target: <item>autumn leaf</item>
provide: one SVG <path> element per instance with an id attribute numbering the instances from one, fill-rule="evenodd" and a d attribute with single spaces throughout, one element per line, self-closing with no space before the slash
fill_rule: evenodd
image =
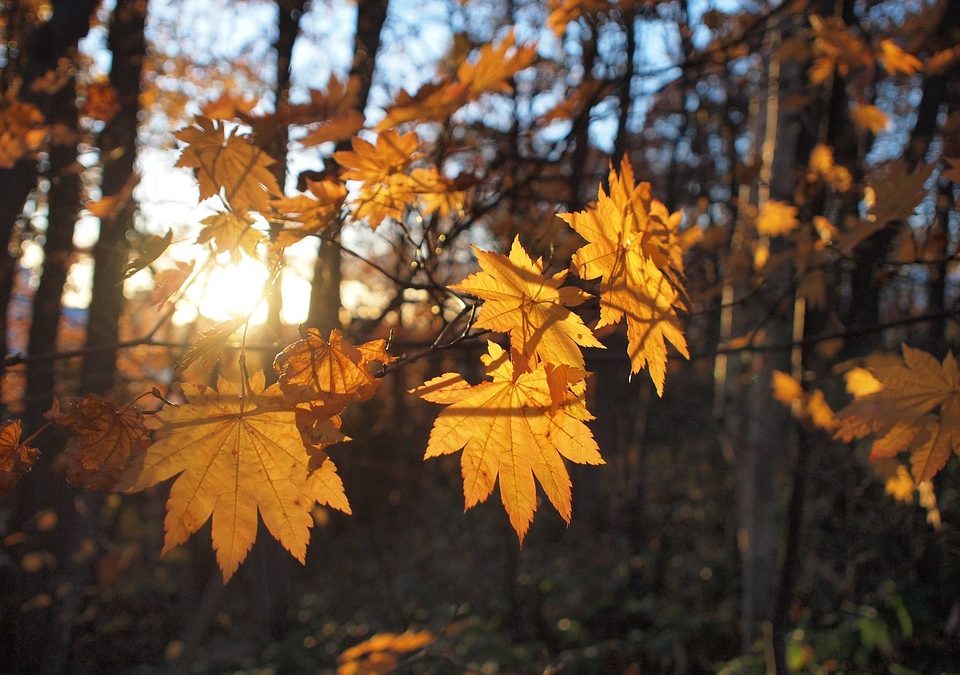
<path id="1" fill-rule="evenodd" d="M 516 46 L 514 32 L 512 28 L 497 44 L 489 43 L 482 47 L 475 61 L 464 61 L 457 70 L 457 81 L 466 88 L 468 99 L 472 99 L 483 93 L 491 92 L 508 93 L 512 90 L 509 80 L 519 71 L 531 64 L 536 55 L 535 45 Z"/>
<path id="2" fill-rule="evenodd" d="M 212 517 L 212 541 L 224 580 L 229 580 L 248 553 L 256 537 L 258 512 L 270 533 L 300 562 L 304 561 L 312 523 L 311 509 L 316 502 L 350 513 L 350 508 L 333 461 L 327 458 L 314 472 L 308 472 L 309 455 L 302 442 L 294 409 L 284 402 L 276 386 L 265 390 L 262 372 L 250 377 L 249 388 L 243 396 L 237 386 L 221 379 L 216 389 L 200 385 L 183 384 L 185 403 L 163 407 L 152 423 L 155 441 L 140 462 L 128 471 L 123 488 L 137 492 L 177 475 L 170 491 L 165 522 L 164 554 L 184 542 Z"/>
<path id="3" fill-rule="evenodd" d="M 175 261 L 175 266 L 157 272 L 154 276 L 155 287 L 148 302 L 154 306 L 159 306 L 164 304 L 176 293 L 180 290 L 193 271 L 195 262 Z"/>
<path id="4" fill-rule="evenodd" d="M 600 320 L 597 327 L 617 324 L 625 315 L 627 324 L 628 352 L 634 374 L 647 366 L 658 393 L 662 396 L 667 364 L 667 341 L 686 357 L 690 357 L 676 311 L 685 308 L 682 298 L 684 292 L 680 277 L 683 271 L 682 250 L 677 237 L 681 213 L 670 214 L 665 206 L 651 197 L 649 183 L 636 184 L 629 161 L 624 156 L 619 176 L 612 168 L 609 176 L 610 196 L 600 187 L 597 205 L 584 212 L 558 215 L 589 243 L 575 252 L 572 261 L 577 274 L 584 279 L 600 278 Z"/>
<path id="5" fill-rule="evenodd" d="M 847 442 L 873 435 L 871 458 L 893 457 L 902 452 L 909 452 L 914 480 L 918 482 L 930 479 L 946 464 L 951 451 L 960 453 L 960 374 L 954 355 L 950 352 L 941 363 L 930 354 L 903 344 L 903 361 L 868 362 L 867 367 L 876 382 L 873 386 L 860 388 L 864 393 L 839 412 L 840 425 L 835 436 Z"/>
<path id="6" fill-rule="evenodd" d="M 421 122 L 442 121 L 470 102 L 487 93 L 509 93 L 512 89 L 510 79 L 519 71 L 529 66 L 537 54 L 535 45 L 516 46 L 514 32 L 512 28 L 497 44 L 489 43 L 481 48 L 475 60 L 465 60 L 459 65 L 455 77 L 424 85 L 413 95 L 402 92 L 387 111 L 385 117 L 377 127 L 382 130 L 393 128 L 405 122 L 417 121 Z"/>
<path id="7" fill-rule="evenodd" d="M 117 409 L 111 401 L 94 394 L 86 394 L 63 405 L 59 404 L 45 414 L 46 418 L 54 424 L 69 431 L 71 436 L 66 445 L 65 452 L 67 463 L 67 480 L 71 483 L 90 489 L 112 488 L 126 469 L 141 458 L 149 442 L 142 411 L 132 405 Z"/>
<path id="8" fill-rule="evenodd" d="M 293 403 L 314 402 L 337 415 L 351 399 L 364 400 L 370 398 L 379 387 L 381 380 L 374 375 L 372 364 L 389 362 L 390 358 L 385 352 L 385 340 L 376 340 L 357 347 L 346 341 L 338 330 L 332 329 L 326 341 L 318 329 L 308 328 L 301 339 L 286 347 L 275 359 L 274 368 L 279 378 L 279 385 L 287 399 Z"/>
<path id="9" fill-rule="evenodd" d="M 116 89 L 106 81 L 92 82 L 87 86 L 85 102 L 82 111 L 82 115 L 101 122 L 109 122 L 120 111 L 120 104 Z"/>
<path id="10" fill-rule="evenodd" d="M 272 203 L 273 210 L 281 219 L 293 224 L 294 227 L 286 226 L 279 234 L 279 239 L 283 245 L 289 245 L 307 236 L 320 234 L 337 219 L 347 194 L 346 188 L 342 182 L 330 179 L 319 181 L 307 181 L 307 193 L 294 196 L 275 199 Z"/>
<path id="11" fill-rule="evenodd" d="M 790 408 L 793 415 L 797 418 L 825 431 L 832 432 L 836 430 L 838 424 L 835 414 L 827 402 L 822 391 L 817 389 L 807 393 L 801 384 L 792 375 L 775 369 L 771 378 L 771 384 L 773 396 L 777 401 Z"/>
<path id="12" fill-rule="evenodd" d="M 20 420 L 10 420 L 0 424 L 0 495 L 8 493 L 20 478 L 30 470 L 39 457 L 39 450 L 21 441 L 22 426 Z"/>
<path id="13" fill-rule="evenodd" d="M 198 181 L 201 200 L 221 193 L 232 209 L 240 211 L 251 209 L 262 212 L 268 212 L 270 198 L 282 192 L 271 169 L 274 160 L 244 137 L 238 134 L 236 129 L 228 133 L 223 123 L 199 116 L 193 126 L 182 129 L 175 134 L 178 140 L 187 144 L 175 166 L 193 168 Z"/>
<path id="14" fill-rule="evenodd" d="M 545 278 L 543 260 L 532 261 L 516 236 L 508 257 L 472 247 L 482 270 L 450 287 L 455 291 L 470 294 L 484 301 L 475 323 L 477 327 L 510 334 L 512 347 L 530 364 L 536 355 L 541 361 L 583 368 L 584 362 L 580 347 L 604 348 L 592 332 L 569 307 L 579 305 L 589 296 L 579 289 L 562 285 L 567 275 L 566 270 Z"/>
<path id="15" fill-rule="evenodd" d="M 164 236 L 149 234 L 141 236 L 131 252 L 130 258 L 121 271 L 122 278 L 127 279 L 154 262 L 165 252 L 172 242 L 173 232 L 171 228 Z"/>
<path id="16" fill-rule="evenodd" d="M 400 656 L 423 649 L 435 641 L 436 637 L 429 631 L 408 631 L 400 634 L 390 633 L 380 633 L 342 652 L 338 659 L 337 675 L 382 675 L 394 671 L 398 665 Z"/>
<path id="17" fill-rule="evenodd" d="M 852 119 L 856 126 L 862 129 L 867 130 L 874 134 L 878 134 L 886 130 L 889 126 L 890 121 L 888 115 L 874 105 L 854 103 L 851 112 Z"/>
<path id="18" fill-rule="evenodd" d="M 879 58 L 884 67 L 890 75 L 903 74 L 908 76 L 914 74 L 923 68 L 922 62 L 915 56 L 906 52 L 894 42 L 889 39 L 883 39 L 880 44 L 881 52 Z"/>
<path id="19" fill-rule="evenodd" d="M 761 207 L 757 219 L 757 230 L 760 235 L 767 236 L 778 236 L 786 234 L 795 229 L 799 223 L 797 219 L 797 207 L 778 200 L 766 200 Z"/>
<path id="20" fill-rule="evenodd" d="M 200 360 L 217 356 L 224 347 L 229 339 L 246 320 L 244 317 L 238 317 L 215 324 L 210 328 L 200 333 L 199 337 L 190 345 L 178 361 L 174 369 L 177 374 L 183 373 L 189 366 Z"/>
<path id="21" fill-rule="evenodd" d="M 239 262 L 242 252 L 253 258 L 257 257 L 257 245 L 263 238 L 263 234 L 253 226 L 255 221 L 247 212 L 222 211 L 204 218 L 201 222 L 204 226 L 198 235 L 197 244 L 203 244 L 210 241 L 217 253 L 229 252 L 232 262 Z"/>
<path id="22" fill-rule="evenodd" d="M 345 180 L 356 180 L 364 183 L 353 202 L 355 217 L 366 220 L 374 230 L 385 219 L 400 220 L 403 212 L 418 192 L 417 182 L 408 171 L 421 154 L 419 150 L 419 138 L 415 132 L 400 134 L 392 130 L 379 133 L 375 144 L 356 136 L 352 141 L 353 150 L 334 152 L 334 159 L 344 168 L 340 176 Z"/>
<path id="23" fill-rule="evenodd" d="M 0 100 L 0 169 L 9 169 L 25 155 L 40 148 L 47 136 L 48 130 L 44 125 L 43 115 L 36 106 L 16 100 L 9 95 Z"/>
<path id="24" fill-rule="evenodd" d="M 848 191 L 852 186 L 852 176 L 846 167 L 835 164 L 833 147 L 823 144 L 818 144 L 811 152 L 808 164 L 810 170 L 809 174 L 811 180 L 822 180 L 832 188 L 840 192 Z"/>
<path id="25" fill-rule="evenodd" d="M 280 117 L 289 123 L 306 125 L 311 128 L 304 137 L 299 139 L 299 143 L 306 147 L 311 147 L 327 142 L 335 142 L 352 138 L 364 125 L 364 116 L 358 109 L 360 80 L 355 76 L 343 81 L 331 75 L 323 92 L 312 88 L 309 92 L 309 101 L 303 104 L 287 105 L 281 112 Z"/>
<path id="26" fill-rule="evenodd" d="M 516 371 L 503 348 L 488 342 L 488 352 L 483 358 L 489 380 L 471 386 L 455 373 L 448 373 L 429 380 L 413 391 L 427 401 L 447 405 L 434 422 L 428 443 L 425 459 L 454 453 L 462 449 L 461 461 L 465 505 L 468 509 L 488 499 L 499 479 L 501 499 L 514 529 L 522 542 L 536 510 L 536 483 L 539 482 L 551 503 L 568 523 L 572 509 L 571 482 L 562 458 L 579 463 L 603 463 L 602 458 L 585 452 L 579 442 L 593 437 L 582 421 L 571 418 L 555 422 L 557 411 L 547 371 L 542 363 L 528 372 Z M 565 433 L 553 431 L 554 424 L 564 424 Z"/>

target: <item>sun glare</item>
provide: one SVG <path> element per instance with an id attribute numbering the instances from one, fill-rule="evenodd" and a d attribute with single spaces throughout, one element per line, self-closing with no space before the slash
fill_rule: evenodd
<path id="1" fill-rule="evenodd" d="M 268 271 L 261 263 L 248 259 L 244 259 L 239 262 L 215 267 L 206 280 L 202 280 L 188 291 L 187 296 L 197 308 L 202 316 L 215 321 L 222 321 L 246 316 L 252 311 L 251 324 L 261 324 L 265 322 L 267 314 L 266 300 L 261 301 L 268 278 Z"/>

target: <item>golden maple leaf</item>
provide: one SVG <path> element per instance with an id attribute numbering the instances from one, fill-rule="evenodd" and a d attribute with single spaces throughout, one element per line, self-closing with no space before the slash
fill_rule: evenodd
<path id="1" fill-rule="evenodd" d="M 465 509 L 488 499 L 499 479 L 501 499 L 512 525 L 522 543 L 536 509 L 536 482 L 540 483 L 550 501 L 564 519 L 569 522 L 572 510 L 571 482 L 562 457 L 577 463 L 603 464 L 591 433 L 584 423 L 569 413 L 558 419 L 558 407 L 563 401 L 554 401 L 549 375 L 543 363 L 524 373 L 515 368 L 502 348 L 491 342 L 483 359 L 489 380 L 471 386 L 457 373 L 446 373 L 428 381 L 412 391 L 428 401 L 447 405 L 437 418 L 430 433 L 425 459 L 450 454 L 463 449 L 461 456 Z"/>
<path id="2" fill-rule="evenodd" d="M 309 327 L 301 339 L 286 347 L 275 359 L 274 368 L 278 375 L 280 388 L 289 401 L 295 404 L 312 402 L 314 407 L 326 410 L 327 416 L 339 414 L 350 400 L 367 400 L 375 394 L 382 380 L 375 375 L 375 368 L 392 360 L 386 351 L 386 340 L 378 339 L 356 346 L 343 339 L 341 332 L 333 328 L 326 341 L 319 330 Z"/>
<path id="3" fill-rule="evenodd" d="M 952 451 L 960 454 L 960 372 L 953 354 L 949 353 L 941 363 L 928 353 L 903 344 L 903 360 L 868 361 L 867 367 L 877 383 L 859 390 L 868 392 L 856 398 L 838 414 L 840 424 L 836 436 L 847 442 L 872 435 L 871 459 L 893 457 L 902 452 L 909 452 L 914 480 L 918 482 L 931 479 L 946 463 Z"/>
<path id="4" fill-rule="evenodd" d="M 39 457 L 39 450 L 21 441 L 22 426 L 20 420 L 9 420 L 0 425 L 0 495 L 6 494 L 22 476 L 30 470 Z"/>
<path id="5" fill-rule="evenodd" d="M 269 156 L 234 129 L 228 133 L 222 123 L 205 117 L 197 117 L 194 125 L 176 132 L 176 138 L 187 144 L 175 166 L 193 168 L 198 181 L 201 200 L 220 194 L 233 209 L 240 211 L 250 209 L 262 212 L 268 212 L 270 198 L 282 192 L 270 167 L 274 162 Z"/>
<path id="6" fill-rule="evenodd" d="M 327 142 L 335 142 L 350 138 L 363 127 L 364 119 L 362 112 L 357 109 L 360 80 L 356 76 L 343 81 L 331 75 L 323 92 L 312 88 L 309 92 L 309 101 L 302 104 L 287 105 L 280 111 L 279 118 L 288 124 L 302 124 L 311 127 L 306 136 L 297 141 L 303 146 L 310 147 Z"/>
<path id="7" fill-rule="evenodd" d="M 678 235 L 681 213 L 670 214 L 664 204 L 651 198 L 649 183 L 636 184 L 630 162 L 624 156 L 619 176 L 611 167 L 609 196 L 600 188 L 596 206 L 584 212 L 558 215 L 589 243 L 575 252 L 572 262 L 577 273 L 583 279 L 600 278 L 600 320 L 597 326 L 614 325 L 626 316 L 629 357 L 634 374 L 647 366 L 658 393 L 662 396 L 666 372 L 667 354 L 666 342 L 670 342 L 683 356 L 690 357 L 676 310 L 684 309 L 681 275 L 683 271 L 682 250 Z"/>
<path id="8" fill-rule="evenodd" d="M 238 262 L 242 252 L 253 258 L 257 257 L 257 245 L 263 238 L 263 234 L 253 226 L 255 221 L 247 212 L 222 211 L 204 218 L 201 222 L 204 226 L 198 235 L 196 243 L 201 244 L 211 241 L 216 253 L 229 252 L 232 262 Z"/>
<path id="9" fill-rule="evenodd" d="M 67 461 L 67 480 L 71 483 L 90 489 L 101 489 L 113 487 L 126 469 L 141 459 L 149 442 L 142 411 L 132 406 L 117 409 L 111 401 L 94 394 L 85 395 L 64 405 L 57 405 L 45 414 L 46 419 L 70 432 L 72 438 L 66 443 L 65 453 Z"/>
<path id="10" fill-rule="evenodd" d="M 329 179 L 318 181 L 307 181 L 307 193 L 295 196 L 277 199 L 272 202 L 273 209 L 282 219 L 293 223 L 296 227 L 285 227 L 279 234 L 279 239 L 283 245 L 289 245 L 307 236 L 321 233 L 334 222 L 347 195 L 345 185 L 340 181 Z"/>
<path id="11" fill-rule="evenodd" d="M 345 180 L 362 181 L 361 189 L 352 203 L 354 214 L 358 219 L 365 219 L 374 230 L 385 218 L 400 220 L 405 207 L 409 206 L 419 192 L 431 191 L 431 187 L 421 185 L 422 175 L 416 170 L 410 171 L 412 165 L 421 155 L 419 148 L 420 140 L 415 132 L 400 134 L 392 129 L 379 133 L 375 145 L 359 137 L 352 138 L 353 151 L 334 152 L 334 159 L 345 169 L 340 176 Z"/>
<path id="12" fill-rule="evenodd" d="M 799 223 L 797 219 L 797 207 L 778 200 L 766 200 L 761 207 L 757 219 L 757 232 L 764 236 L 777 236 L 787 234 L 797 227 Z"/>
<path id="13" fill-rule="evenodd" d="M 512 347 L 530 364 L 535 356 L 546 362 L 583 368 L 584 362 L 580 346 L 604 348 L 593 333 L 569 307 L 579 305 L 589 296 L 578 288 L 561 286 L 567 275 L 566 269 L 550 277 L 544 277 L 544 262 L 540 259 L 532 260 L 522 246 L 518 235 L 514 240 L 508 257 L 472 247 L 482 271 L 469 276 L 451 288 L 456 291 L 470 294 L 484 301 L 476 321 L 478 327 L 510 334 Z"/>
<path id="14" fill-rule="evenodd" d="M 405 122 L 415 121 L 426 122 L 444 120 L 468 103 L 487 93 L 509 93 L 512 89 L 510 79 L 518 72 L 531 64 L 536 55 L 536 45 L 516 46 L 514 32 L 512 28 L 498 44 L 488 43 L 481 48 L 475 60 L 460 63 L 455 76 L 436 82 L 424 84 L 414 95 L 402 91 L 387 111 L 385 118 L 378 124 L 378 129 L 389 129 Z"/>
<path id="15" fill-rule="evenodd" d="M 509 93 L 512 89 L 509 81 L 518 71 L 528 67 L 536 56 L 536 49 L 535 45 L 516 46 L 514 31 L 512 27 L 498 44 L 488 43 L 482 47 L 475 61 L 464 61 L 457 70 L 457 81 L 466 89 L 468 101 L 483 93 L 492 92 Z"/>
<path id="16" fill-rule="evenodd" d="M 139 491 L 175 476 L 167 506 L 163 554 L 180 545 L 212 517 L 212 542 L 225 581 L 230 579 L 251 548 L 256 538 L 258 511 L 270 533 L 300 562 L 304 561 L 312 523 L 311 509 L 316 502 L 350 513 L 350 508 L 334 463 L 327 457 L 312 473 L 308 467 L 311 458 L 302 441 L 294 409 L 284 402 L 276 385 L 264 391 L 264 375 L 260 372 L 250 377 L 248 390 L 243 396 L 234 384 L 221 379 L 216 389 L 200 385 L 183 384 L 186 403 L 164 407 L 153 420 L 155 442 L 148 448 L 144 457 L 127 472 L 122 486 L 128 491 Z"/>
<path id="17" fill-rule="evenodd" d="M 436 637 L 428 630 L 416 631 L 408 630 L 401 634 L 389 633 L 379 633 L 364 641 L 342 652 L 338 659 L 337 675 L 382 675 L 394 671 L 399 663 L 399 656 L 420 650 L 434 642 Z"/>

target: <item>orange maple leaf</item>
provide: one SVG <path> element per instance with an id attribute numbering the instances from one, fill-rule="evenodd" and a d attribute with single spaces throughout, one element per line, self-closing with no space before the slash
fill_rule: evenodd
<path id="1" fill-rule="evenodd" d="M 381 675 L 394 671 L 399 663 L 399 656 L 422 649 L 435 641 L 435 636 L 429 631 L 408 631 L 401 634 L 389 633 L 380 633 L 344 651 L 339 657 L 337 675 Z"/>
<path id="2" fill-rule="evenodd" d="M 254 220 L 247 212 L 222 211 L 211 215 L 200 221 L 204 226 L 199 233 L 195 243 L 202 244 L 211 241 L 216 253 L 229 252 L 232 262 L 239 262 L 242 252 L 253 258 L 257 258 L 257 246 L 263 238 L 263 234 L 254 227 Z"/>
<path id="3" fill-rule="evenodd" d="M 280 388 L 289 401 L 295 404 L 312 402 L 314 407 L 326 409 L 328 416 L 340 413 L 350 400 L 366 400 L 375 394 L 382 380 L 375 376 L 375 368 L 392 360 L 386 351 L 386 341 L 381 339 L 371 341 L 357 347 L 345 340 L 339 330 L 332 329 L 326 341 L 319 330 L 309 327 L 301 339 L 286 347 L 275 359 L 274 368 L 278 375 Z"/>
<path id="4" fill-rule="evenodd" d="M 514 32 L 512 28 L 497 44 L 489 43 L 481 48 L 475 60 L 462 62 L 459 66 L 455 77 L 424 85 L 413 95 L 403 90 L 388 110 L 378 129 L 388 129 L 409 121 L 427 122 L 444 120 L 468 103 L 487 93 L 509 93 L 512 89 L 510 79 L 519 71 L 529 66 L 537 54 L 535 45 L 516 46 Z"/>
<path id="5" fill-rule="evenodd" d="M 857 397 L 839 413 L 840 425 L 835 436 L 847 442 L 872 435 L 874 439 L 871 449 L 871 459 L 897 456 L 901 452 L 909 452 L 914 480 L 918 483 L 931 478 L 944 467 L 952 451 L 960 454 L 960 371 L 953 354 L 949 353 L 941 363 L 928 353 L 903 344 L 903 361 L 878 360 L 868 361 L 867 370 L 875 379 L 871 386 L 859 385 L 859 391 L 868 392 Z"/>
<path id="6" fill-rule="evenodd" d="M 636 184 L 629 161 L 624 156 L 619 176 L 611 167 L 609 196 L 600 187 L 597 205 L 587 211 L 558 215 L 589 243 L 575 252 L 572 261 L 577 274 L 585 279 L 600 278 L 600 320 L 597 327 L 616 324 L 626 316 L 629 357 L 634 374 L 647 366 L 658 393 L 662 396 L 666 372 L 667 354 L 666 342 L 670 342 L 683 356 L 690 358 L 677 311 L 685 308 L 682 298 L 684 292 L 680 277 L 683 271 L 682 248 L 678 235 L 681 213 L 670 214 L 664 205 L 651 197 L 649 183 Z"/>
<path id="7" fill-rule="evenodd" d="M 274 162 L 268 155 L 251 143 L 247 137 L 238 134 L 236 129 L 227 133 L 223 123 L 199 116 L 193 126 L 182 129 L 175 134 L 176 138 L 187 144 L 175 166 L 193 168 L 198 181 L 201 200 L 220 194 L 232 208 L 240 211 L 251 209 L 262 212 L 268 212 L 270 198 L 282 192 L 270 167 Z"/>
<path id="8" fill-rule="evenodd" d="M 905 75 L 912 75 L 923 68 L 923 63 L 915 56 L 905 51 L 898 45 L 890 39 L 883 39 L 880 45 L 881 50 L 880 57 L 881 62 L 888 73 L 893 74 L 901 73 Z"/>
<path id="9" fill-rule="evenodd" d="M 483 358 L 490 380 L 471 386 L 457 373 L 447 373 L 428 381 L 412 391 L 426 400 L 448 406 L 438 415 L 431 431 L 425 458 L 451 454 L 463 449 L 461 459 L 465 507 L 470 508 L 487 499 L 499 478 L 501 499 L 514 529 L 522 542 L 536 511 L 536 482 L 540 483 L 550 501 L 567 523 L 572 511 L 571 481 L 562 457 L 577 463 L 602 464 L 603 460 L 588 428 L 569 411 L 558 418 L 559 401 L 555 401 L 548 372 L 543 364 L 526 372 L 516 371 L 503 348 L 488 342 L 488 353 Z"/>
<path id="10" fill-rule="evenodd" d="M 47 420 L 70 431 L 71 437 L 66 446 L 67 480 L 71 483 L 90 489 L 112 488 L 126 469 L 141 459 L 149 442 L 142 411 L 132 406 L 126 406 L 117 410 L 112 401 L 94 394 L 86 394 L 78 399 L 70 401 L 65 406 L 57 405 L 45 414 Z"/>
<path id="11" fill-rule="evenodd" d="M 584 361 L 579 346 L 604 348 L 593 333 L 569 307 L 579 305 L 589 296 L 578 288 L 561 286 L 567 275 L 566 269 L 550 277 L 544 277 L 544 262 L 540 259 L 532 260 L 522 246 L 517 236 L 514 240 L 508 257 L 472 247 L 482 270 L 450 287 L 456 291 L 470 294 L 484 301 L 476 321 L 478 327 L 510 334 L 512 347 L 530 364 L 535 357 L 554 364 L 583 367 Z"/>
<path id="12" fill-rule="evenodd" d="M 307 236 L 321 233 L 336 220 L 347 194 L 346 188 L 342 182 L 330 179 L 319 181 L 307 181 L 307 193 L 299 195 L 277 199 L 272 202 L 273 210 L 283 219 L 295 225 L 291 227 L 285 227 L 279 234 L 279 239 L 283 245 L 289 245 Z"/>
<path id="13" fill-rule="evenodd" d="M 851 116 L 856 126 L 869 131 L 874 134 L 878 134 L 885 130 L 889 127 L 890 121 L 888 115 L 876 106 L 868 104 L 854 103 L 851 112 Z"/>
<path id="14" fill-rule="evenodd" d="M 28 472 L 39 457 L 39 451 L 21 441 L 22 426 L 20 420 L 10 420 L 0 425 L 0 495 L 6 494 L 24 474 Z"/>
<path id="15" fill-rule="evenodd" d="M 252 376 L 245 396 L 233 384 L 221 379 L 216 390 L 202 385 L 183 384 L 185 404 L 168 406 L 157 413 L 152 423 L 155 440 L 140 462 L 129 468 L 122 488 L 136 492 L 178 475 L 170 491 L 165 522 L 164 554 L 187 540 L 212 516 L 212 542 L 225 582 L 232 576 L 256 540 L 258 511 L 269 531 L 300 563 L 304 561 L 312 523 L 311 509 L 316 502 L 350 513 L 350 508 L 334 463 L 326 456 L 315 470 L 309 471 L 310 454 L 303 444 L 294 409 L 285 402 L 276 386 L 265 390 L 262 371 Z"/>

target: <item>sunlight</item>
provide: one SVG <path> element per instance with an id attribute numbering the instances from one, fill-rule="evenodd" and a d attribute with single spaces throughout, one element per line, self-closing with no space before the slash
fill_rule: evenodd
<path id="1" fill-rule="evenodd" d="M 188 299 L 193 302 L 202 316 L 215 321 L 221 321 L 245 316 L 252 311 L 251 325 L 264 324 L 267 314 L 266 302 L 260 302 L 269 275 L 265 267 L 259 262 L 246 258 L 239 262 L 215 267 L 207 279 L 197 284 L 187 292 Z"/>

